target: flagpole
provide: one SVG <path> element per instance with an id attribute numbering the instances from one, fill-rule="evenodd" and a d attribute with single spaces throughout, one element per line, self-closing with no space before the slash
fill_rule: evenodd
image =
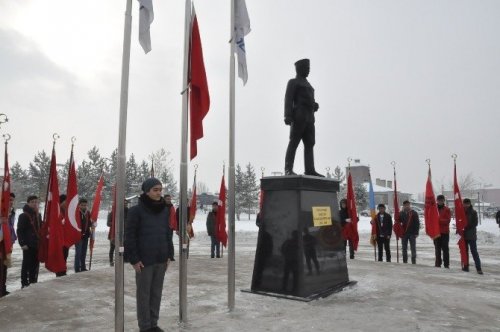
<path id="1" fill-rule="evenodd" d="M 234 14 L 235 10 L 235 0 L 230 0 L 230 12 L 230 66 L 229 121 L 229 159 L 228 182 L 228 226 L 229 234 L 228 238 L 229 242 L 228 247 L 228 308 L 231 312 L 235 306 L 235 55 L 235 18 Z"/>
<path id="2" fill-rule="evenodd" d="M 120 97 L 119 132 L 117 156 L 116 191 L 116 199 L 115 238 L 115 332 L 124 331 L 124 267 L 123 254 L 124 250 L 123 243 L 124 221 L 124 210 L 125 184 L 126 150 L 126 137 L 127 117 L 130 57 L 131 37 L 131 28 L 132 18 L 131 14 L 132 0 L 127 0 L 124 24 L 124 32 L 122 62 L 121 90 Z"/>
<path id="3" fill-rule="evenodd" d="M 184 57 L 182 95 L 181 148 L 180 177 L 179 212 L 179 251 L 180 255 L 179 274 L 179 319 L 181 323 L 187 322 L 187 238 L 186 234 L 187 222 L 187 175 L 188 171 L 187 166 L 188 123 L 188 101 L 189 95 L 188 90 L 189 56 L 192 14 L 191 13 L 192 7 L 191 0 L 186 0 L 185 5 L 185 29 L 184 52 Z"/>

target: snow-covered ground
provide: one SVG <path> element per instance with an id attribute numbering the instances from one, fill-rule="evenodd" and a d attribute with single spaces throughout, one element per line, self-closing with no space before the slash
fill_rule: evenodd
<path id="1" fill-rule="evenodd" d="M 481 276 L 473 272 L 465 273 L 460 270 L 458 249 L 453 238 L 450 242 L 451 254 L 451 270 L 434 268 L 434 250 L 431 239 L 422 234 L 417 240 L 418 254 L 417 265 L 396 264 L 396 243 L 392 241 L 393 263 L 373 262 L 373 249 L 369 243 L 369 218 L 362 218 L 359 225 L 360 235 L 360 246 L 355 260 L 348 260 L 349 278 L 358 282 L 354 287 L 320 300 L 306 303 L 239 292 L 250 287 L 257 235 L 254 220 L 236 221 L 236 309 L 232 312 L 227 311 L 227 254 L 221 259 L 209 259 L 209 239 L 205 234 L 205 215 L 199 215 L 194 224 L 196 236 L 191 245 L 188 267 L 188 323 L 180 326 L 178 322 L 178 261 L 172 263 L 166 277 L 159 325 L 167 330 L 210 331 L 382 331 L 418 331 L 455 331 L 459 330 L 500 331 L 500 230 L 492 219 L 483 220 L 478 232 L 478 246 L 485 274 Z M 56 278 L 42 267 L 38 284 L 19 290 L 21 251 L 17 245 L 14 252 L 14 265 L 9 271 L 8 288 L 12 293 L 0 300 L 0 331 L 112 331 L 114 322 L 114 270 L 108 264 L 109 243 L 106 236 L 105 220 L 100 220 L 92 271 Z M 127 265 L 125 271 L 125 331 L 138 331 L 135 314 L 135 287 L 133 269 Z M 70 251 L 68 266 L 72 266 L 74 252 Z"/>

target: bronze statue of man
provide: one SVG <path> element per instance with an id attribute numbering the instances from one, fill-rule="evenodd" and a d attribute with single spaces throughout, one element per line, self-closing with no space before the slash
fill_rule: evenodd
<path id="1" fill-rule="evenodd" d="M 286 125 L 290 125 L 290 137 L 285 159 L 285 175 L 296 175 L 293 170 L 294 161 L 297 147 L 302 139 L 304 148 L 305 175 L 325 177 L 315 171 L 313 149 L 315 142 L 315 118 L 314 113 L 318 110 L 319 106 L 315 101 L 313 88 L 307 79 L 310 71 L 310 59 L 303 59 L 295 62 L 296 74 L 296 78 L 290 79 L 287 86 L 285 98 L 284 121 Z"/>

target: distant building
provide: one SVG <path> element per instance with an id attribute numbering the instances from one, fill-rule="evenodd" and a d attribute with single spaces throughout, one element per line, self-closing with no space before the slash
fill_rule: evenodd
<path id="1" fill-rule="evenodd" d="M 354 186 L 361 184 L 366 182 L 367 184 L 370 180 L 370 175 L 369 166 L 361 163 L 360 159 L 354 159 L 354 161 L 350 166 L 350 170 Z M 346 168 L 346 178 L 349 172 L 349 168 Z"/>
<path id="2" fill-rule="evenodd" d="M 481 202 L 489 203 L 489 206 L 496 207 L 500 207 L 500 188 L 484 188 L 480 189 L 466 191 L 461 191 L 462 198 L 470 198 L 472 202 L 478 202 L 478 197 Z M 448 201 L 454 201 L 454 196 L 453 191 L 444 191 L 443 193 Z"/>

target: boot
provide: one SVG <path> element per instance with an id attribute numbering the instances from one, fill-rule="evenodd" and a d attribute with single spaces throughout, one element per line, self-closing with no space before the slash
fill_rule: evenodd
<path id="1" fill-rule="evenodd" d="M 462 267 L 462 271 L 467 272 L 469 272 L 469 267 L 470 266 L 466 265 Z"/>
<path id="2" fill-rule="evenodd" d="M 412 264 L 416 264 L 416 258 L 412 257 L 411 260 Z"/>

